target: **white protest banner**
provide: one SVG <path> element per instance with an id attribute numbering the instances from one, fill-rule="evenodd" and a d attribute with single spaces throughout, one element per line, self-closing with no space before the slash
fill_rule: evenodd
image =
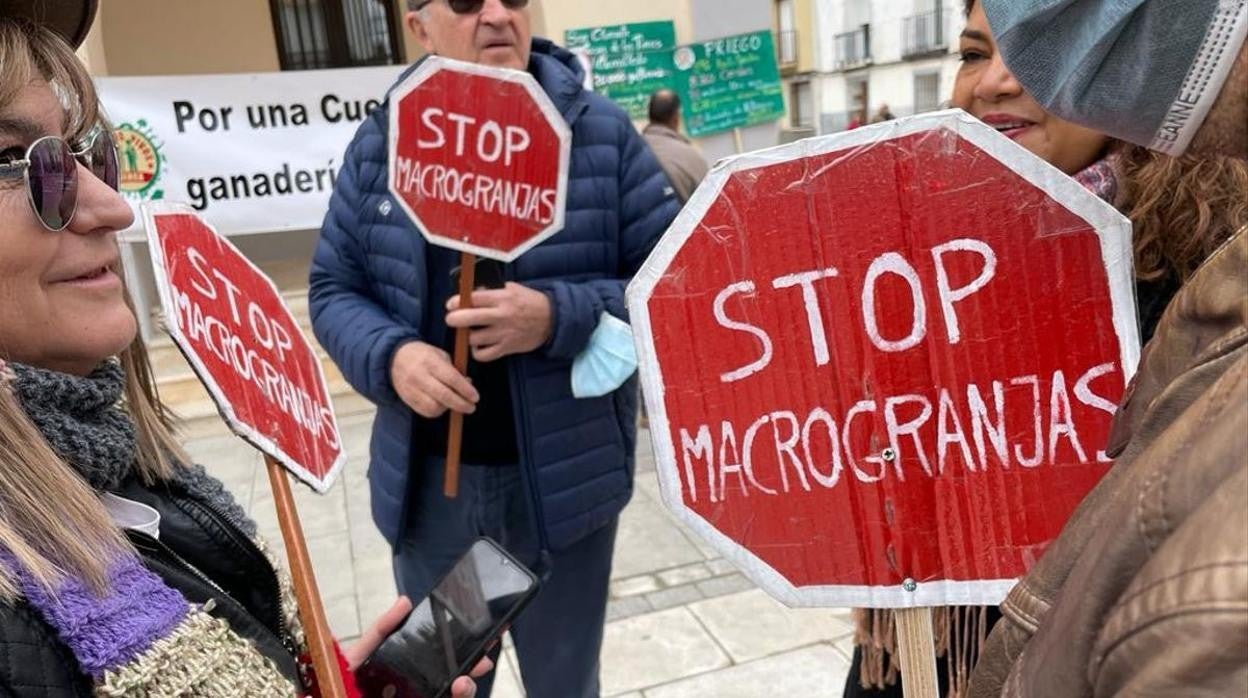
<path id="1" fill-rule="evenodd" d="M 369 68 L 228 75 L 137 77 L 100 77 L 96 81 L 106 113 L 117 130 L 122 190 L 135 205 L 148 201 L 171 200 L 188 202 L 224 235 L 319 228 L 347 146 L 366 116 L 381 100 L 402 69 L 402 65 Z M 142 240 L 142 228 L 138 223 L 126 237 Z"/>

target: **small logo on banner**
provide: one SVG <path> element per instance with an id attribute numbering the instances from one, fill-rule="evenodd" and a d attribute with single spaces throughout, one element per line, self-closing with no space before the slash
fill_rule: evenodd
<path id="1" fill-rule="evenodd" d="M 157 141 L 154 133 L 145 120 L 141 119 L 133 123 L 123 123 L 117 127 L 114 133 L 120 167 L 120 191 L 131 198 L 150 201 L 164 199 L 164 191 L 158 187 L 164 173 L 164 157 L 161 151 L 162 144 Z"/>

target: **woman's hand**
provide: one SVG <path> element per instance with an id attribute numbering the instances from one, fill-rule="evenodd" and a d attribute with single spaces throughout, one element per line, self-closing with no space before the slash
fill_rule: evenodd
<path id="1" fill-rule="evenodd" d="M 351 671 L 356 671 L 363 663 L 390 634 L 396 630 L 413 608 L 412 602 L 406 596 L 400 596 L 394 604 L 373 623 L 361 636 L 359 640 L 343 651 Z M 468 677 L 458 677 L 452 687 L 452 698 L 472 698 L 476 692 L 476 684 Z M 471 677 L 480 677 L 490 672 L 493 668 L 493 664 L 489 658 L 483 658 L 471 672 Z"/>
<path id="2" fill-rule="evenodd" d="M 365 630 L 357 641 L 343 651 L 350 670 L 355 672 L 363 663 L 392 632 L 397 629 L 407 615 L 412 611 L 413 605 L 407 597 L 402 596 L 397 599 L 395 603 L 374 622 L 372 626 Z"/>

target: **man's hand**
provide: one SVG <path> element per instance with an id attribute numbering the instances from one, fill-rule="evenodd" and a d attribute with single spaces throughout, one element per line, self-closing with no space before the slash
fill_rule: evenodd
<path id="1" fill-rule="evenodd" d="M 412 603 L 407 597 L 401 597 L 363 633 L 358 641 L 343 651 L 343 655 L 347 660 L 348 668 L 353 672 L 359 669 L 364 662 L 390 634 L 396 630 L 413 608 Z M 472 698 L 476 692 L 476 685 L 470 678 L 461 676 L 456 679 L 452 687 L 452 698 Z M 471 672 L 471 677 L 480 677 L 490 672 L 494 666 L 489 657 L 482 659 Z"/>
<path id="2" fill-rule="evenodd" d="M 503 289 L 473 291 L 471 309 L 460 309 L 460 299 L 457 294 L 448 301 L 446 323 L 453 328 L 470 328 L 470 344 L 473 356 L 477 361 L 488 362 L 510 355 L 530 352 L 542 346 L 549 339 L 552 329 L 552 308 L 546 294 L 509 281 Z"/>
<path id="3" fill-rule="evenodd" d="M 391 379 L 393 387 L 403 401 L 418 414 L 426 418 L 437 418 L 449 410 L 469 414 L 475 411 L 475 406 L 480 397 L 478 392 L 467 378 L 456 370 L 449 355 L 443 350 L 423 342 L 413 341 L 402 346 L 396 351 L 391 367 Z"/>

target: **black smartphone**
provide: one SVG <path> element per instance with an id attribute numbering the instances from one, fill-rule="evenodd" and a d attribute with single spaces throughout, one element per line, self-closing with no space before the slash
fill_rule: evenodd
<path id="1" fill-rule="evenodd" d="M 540 580 L 491 539 L 483 537 L 475 542 L 426 598 L 417 604 L 398 629 L 383 641 L 356 674 L 367 695 L 383 695 L 398 698 L 446 698 L 455 678 L 467 674 L 483 658 L 539 590 Z"/>
<path id="2" fill-rule="evenodd" d="M 505 285 L 505 280 L 502 262 L 485 258 L 477 258 L 474 269 L 474 290 L 481 289 L 502 289 Z M 453 292 L 458 293 L 461 268 L 457 266 L 450 271 Z"/>

